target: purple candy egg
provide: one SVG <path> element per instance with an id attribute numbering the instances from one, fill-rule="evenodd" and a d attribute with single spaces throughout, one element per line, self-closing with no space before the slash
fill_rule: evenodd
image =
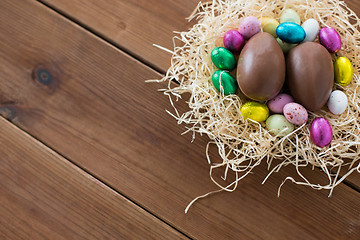
<path id="1" fill-rule="evenodd" d="M 332 129 L 328 121 L 324 118 L 316 118 L 312 123 L 310 130 L 310 135 L 312 140 L 315 145 L 322 148 L 330 144 L 332 140 Z"/>
<path id="2" fill-rule="evenodd" d="M 283 109 L 285 105 L 289 103 L 294 102 L 294 101 L 293 97 L 288 94 L 282 93 L 281 93 L 274 98 L 269 101 L 268 104 L 269 109 L 274 113 L 283 113 Z"/>
<path id="3" fill-rule="evenodd" d="M 331 53 L 336 53 L 340 50 L 342 45 L 341 38 L 337 31 L 333 28 L 329 27 L 325 27 L 327 28 L 323 28 L 320 30 L 319 37 L 320 43 Z"/>
<path id="4" fill-rule="evenodd" d="M 238 55 L 243 47 L 245 43 L 245 41 L 243 37 L 238 31 L 234 30 L 230 30 L 224 34 L 224 44 L 225 48 L 232 52 L 234 54 Z"/>
<path id="5" fill-rule="evenodd" d="M 261 28 L 260 22 L 259 21 L 256 17 L 250 16 L 251 17 L 247 17 L 242 20 L 239 26 L 239 31 L 242 36 L 247 40 L 249 39 L 256 34 L 260 32 Z"/>

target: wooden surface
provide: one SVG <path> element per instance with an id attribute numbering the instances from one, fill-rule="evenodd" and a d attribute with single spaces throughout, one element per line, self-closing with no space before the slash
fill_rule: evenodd
<path id="1" fill-rule="evenodd" d="M 160 238 L 167 239 L 186 237 L 197 239 L 357 239 L 360 234 L 360 193 L 342 183 L 335 189 L 333 197 L 329 199 L 325 191 L 316 191 L 290 184 L 284 186 L 281 197 L 277 198 L 277 189 L 282 180 L 294 170 L 290 169 L 273 176 L 264 186 L 260 184 L 268 171 L 260 166 L 255 173 L 240 183 L 239 189 L 233 193 L 222 193 L 211 196 L 197 203 L 186 216 L 183 211 L 189 201 L 199 195 L 216 189 L 209 179 L 205 155 L 206 137 L 198 137 L 194 143 L 190 143 L 191 136 L 180 136 L 184 126 L 177 126 L 175 121 L 163 109 L 170 109 L 169 100 L 156 90 L 161 86 L 143 83 L 145 79 L 160 78 L 160 74 L 152 69 L 165 71 L 170 57 L 151 46 L 152 42 L 171 47 L 172 30 L 184 29 L 189 25 L 182 19 L 191 13 L 196 1 L 99 1 L 82 1 L 50 0 L 41 2 L 33 0 L 14 1 L 4 0 L 0 2 L 0 47 L 1 114 L 33 137 L 27 135 L 4 120 L 0 121 L 0 127 L 4 133 L 0 140 L 8 145 L 1 150 L 1 184 L 0 233 L 9 239 L 24 238 L 36 233 L 47 239 L 66 238 L 129 239 L 132 232 L 134 239 Z M 312 175 L 314 181 L 327 181 L 307 168 L 303 174 Z M 186 103 L 179 103 L 180 108 L 186 109 Z M 216 156 L 217 149 L 211 149 L 212 156 Z M 75 208 L 71 216 L 64 213 Z M 356 7 L 356 1 L 346 1 Z M 17 196 L 20 201 L 9 201 Z M 24 176 L 19 181 L 15 176 Z M 37 141 L 44 143 L 50 150 Z M 24 183 L 36 183 L 28 186 Z"/>
<path id="2" fill-rule="evenodd" d="M 1 158 L 0 173 L 0 211 L 1 215 L 0 224 L 0 239 L 133 239 L 145 238 L 154 239 L 187 239 L 183 235 L 153 216 L 112 190 L 77 167 L 5 120 L 0 118 L 0 142 L 1 146 L 0 151 Z"/>

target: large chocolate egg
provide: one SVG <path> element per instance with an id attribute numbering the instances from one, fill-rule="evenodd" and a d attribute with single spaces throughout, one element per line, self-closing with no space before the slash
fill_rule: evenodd
<path id="1" fill-rule="evenodd" d="M 254 36 L 247 42 L 240 55 L 237 68 L 237 78 L 238 84 L 241 90 L 247 97 L 256 101 L 266 101 L 275 97 L 280 92 L 285 80 L 285 58 L 281 48 L 273 36 L 268 33 L 264 32 L 263 33 L 259 33 Z"/>
<path id="2" fill-rule="evenodd" d="M 297 46 L 290 51 L 287 57 L 287 83 L 291 93 L 295 100 L 297 102 L 303 105 L 307 110 L 316 111 L 323 107 L 326 103 L 331 93 L 334 82 L 334 73 L 331 55 L 329 53 L 322 45 L 314 42 L 307 42 Z"/>

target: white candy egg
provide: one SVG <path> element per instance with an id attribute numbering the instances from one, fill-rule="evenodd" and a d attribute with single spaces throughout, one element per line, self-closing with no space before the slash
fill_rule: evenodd
<path id="1" fill-rule="evenodd" d="M 319 33 L 320 29 L 320 27 L 318 21 L 314 19 L 308 19 L 302 24 L 302 28 L 304 29 L 306 33 L 306 37 L 304 41 L 302 42 L 313 42 L 316 38 Z"/>
<path id="2" fill-rule="evenodd" d="M 336 90 L 332 92 L 328 101 L 328 107 L 331 112 L 336 115 L 339 115 L 343 113 L 346 109 L 348 105 L 348 100 L 347 96 L 343 92 L 339 90 Z"/>

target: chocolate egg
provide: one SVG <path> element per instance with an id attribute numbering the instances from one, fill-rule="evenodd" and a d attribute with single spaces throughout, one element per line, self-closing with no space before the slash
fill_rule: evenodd
<path id="1" fill-rule="evenodd" d="M 285 80 L 285 58 L 281 48 L 275 39 L 271 34 L 264 32 L 255 35 L 245 45 L 239 57 L 237 69 L 237 78 L 238 84 L 243 94 L 249 98 L 258 101 L 266 101 L 273 98 L 280 92 Z"/>
<path id="2" fill-rule="evenodd" d="M 313 42 L 307 42 L 297 46 L 290 51 L 287 57 L 287 83 L 291 94 L 297 102 L 304 106 L 307 110 L 316 111 L 323 107 L 326 103 L 331 93 L 334 82 L 334 71 L 331 56 L 327 50 L 320 44 Z"/>

